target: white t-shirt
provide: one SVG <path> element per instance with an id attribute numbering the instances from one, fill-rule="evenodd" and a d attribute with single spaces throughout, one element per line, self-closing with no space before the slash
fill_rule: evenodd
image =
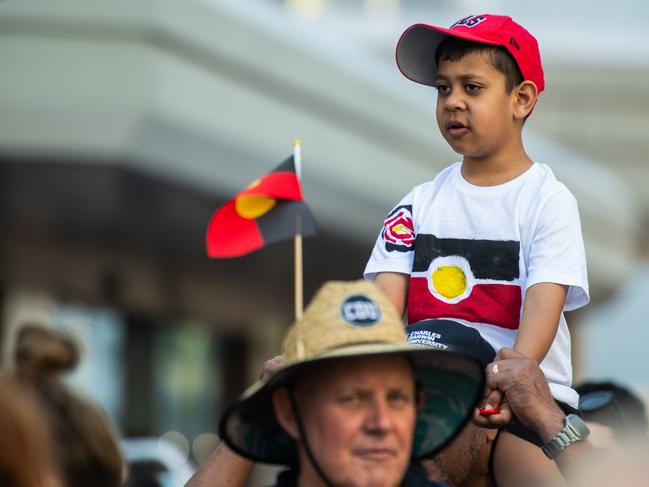
<path id="1" fill-rule="evenodd" d="M 577 202 L 567 188 L 557 180 L 548 165 L 536 163 L 520 176 L 502 185 L 487 187 L 474 186 L 463 179 L 459 161 L 442 171 L 434 180 L 415 187 L 388 215 L 364 272 L 365 278 L 372 280 L 379 271 L 410 274 L 408 294 L 408 324 L 431 318 L 451 319 L 476 329 L 494 348 L 513 347 L 522 312 L 526 289 L 537 283 L 550 282 L 569 286 L 564 312 L 587 305 L 589 298 L 585 255 Z M 562 312 L 556 337 L 541 366 L 555 398 L 577 408 L 578 394 L 571 388 L 572 376 L 569 332 Z"/>

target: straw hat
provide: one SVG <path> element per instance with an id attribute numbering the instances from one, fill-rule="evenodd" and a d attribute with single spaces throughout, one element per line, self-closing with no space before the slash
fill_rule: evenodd
<path id="1" fill-rule="evenodd" d="M 452 346 L 445 350 L 407 344 L 404 327 L 393 305 L 374 284 L 366 281 L 349 282 L 329 282 L 321 287 L 307 308 L 302 319 L 293 324 L 283 343 L 282 350 L 284 365 L 265 383 L 259 381 L 246 390 L 235 404 L 224 413 L 220 425 L 220 436 L 235 452 L 259 462 L 293 465 L 297 464 L 297 448 L 295 442 L 281 427 L 275 418 L 271 398 L 273 391 L 283 385 L 290 384 L 296 372 L 309 365 L 350 357 L 400 354 L 408 357 L 412 363 L 417 383 L 426 396 L 424 408 L 418 414 L 413 447 L 413 458 L 419 458 L 432 454 L 451 440 L 468 419 L 482 393 L 484 378 L 483 367 L 476 358 L 453 351 Z"/>

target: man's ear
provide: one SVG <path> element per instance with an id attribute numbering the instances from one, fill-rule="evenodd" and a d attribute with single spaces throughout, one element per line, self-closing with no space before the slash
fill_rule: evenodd
<path id="1" fill-rule="evenodd" d="M 426 405 L 426 401 L 427 397 L 425 393 L 422 389 L 418 388 L 416 391 L 416 408 L 417 414 L 421 413 Z"/>
<path id="2" fill-rule="evenodd" d="M 289 396 L 288 389 L 283 387 L 274 391 L 272 395 L 272 402 L 276 418 L 280 425 L 290 437 L 297 441 L 300 438 L 299 431 Z"/>
<path id="3" fill-rule="evenodd" d="M 527 80 L 513 88 L 514 94 L 514 117 L 517 119 L 524 120 L 531 112 L 538 98 L 538 90 L 536 86 L 532 81 Z"/>

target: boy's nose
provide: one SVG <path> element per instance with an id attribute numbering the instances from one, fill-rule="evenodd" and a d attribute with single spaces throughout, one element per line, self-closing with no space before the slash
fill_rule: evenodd
<path id="1" fill-rule="evenodd" d="M 450 111 L 464 110 L 465 106 L 464 99 L 461 92 L 460 94 L 457 90 L 453 90 L 453 91 L 445 97 L 445 108 Z"/>

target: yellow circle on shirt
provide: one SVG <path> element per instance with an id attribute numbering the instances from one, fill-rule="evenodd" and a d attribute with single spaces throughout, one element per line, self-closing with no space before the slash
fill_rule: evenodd
<path id="1" fill-rule="evenodd" d="M 455 298 L 461 295 L 465 292 L 467 284 L 466 280 L 466 276 L 463 270 L 456 266 L 440 266 L 433 272 L 432 277 L 433 285 L 436 291 L 441 295 L 449 299 Z"/>

